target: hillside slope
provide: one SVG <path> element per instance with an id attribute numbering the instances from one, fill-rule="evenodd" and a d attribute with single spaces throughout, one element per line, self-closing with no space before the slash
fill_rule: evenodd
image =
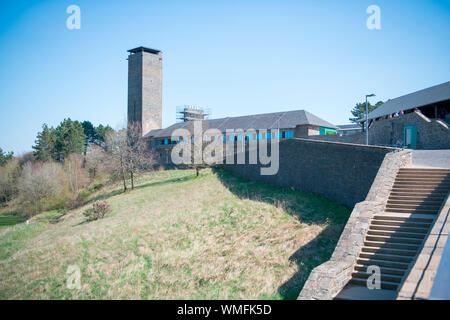
<path id="1" fill-rule="evenodd" d="M 84 207 L 67 213 L 55 223 L 49 223 L 55 212 L 44 213 L 32 219 L 29 225 L 22 223 L 0 229 L 0 299 L 216 299 L 295 298 L 312 269 L 329 258 L 350 213 L 349 209 L 321 197 L 241 179 L 222 171 L 203 170 L 198 178 L 192 170 L 175 170 L 152 173 L 140 179 L 136 190 L 123 193 L 118 185 L 101 191 Z M 102 220 L 88 222 L 81 213 L 96 199 L 106 199 L 114 210 Z M 68 268 L 73 264 L 81 269 L 81 289 L 70 289 L 66 287 Z"/>

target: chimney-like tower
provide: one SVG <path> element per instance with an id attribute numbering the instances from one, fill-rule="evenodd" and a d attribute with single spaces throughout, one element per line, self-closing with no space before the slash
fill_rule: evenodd
<path id="1" fill-rule="evenodd" d="M 133 124 L 137 125 L 141 132 L 142 137 L 152 130 L 162 128 L 162 52 L 158 50 L 143 47 L 139 47 L 134 49 L 128 50 L 129 54 L 128 59 L 128 125 Z"/>

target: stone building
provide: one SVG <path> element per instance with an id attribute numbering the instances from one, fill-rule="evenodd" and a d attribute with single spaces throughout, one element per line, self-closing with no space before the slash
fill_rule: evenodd
<path id="1" fill-rule="evenodd" d="M 450 149 L 450 81 L 393 99 L 388 101 L 368 115 L 369 123 L 369 144 L 378 145 L 394 146 L 415 149 Z"/>
<path id="2" fill-rule="evenodd" d="M 137 125 L 141 131 L 142 137 L 148 141 L 149 147 L 159 150 L 160 159 L 164 162 L 170 162 L 169 151 L 173 145 L 180 142 L 179 138 L 171 136 L 174 130 L 184 128 L 192 128 L 192 121 L 187 121 L 192 115 L 192 110 L 188 108 L 190 117 L 186 117 L 186 110 L 182 109 L 185 115 L 182 122 L 176 123 L 166 128 L 162 128 L 162 51 L 143 47 L 128 50 L 128 124 Z M 336 134 L 337 130 L 336 126 L 304 110 L 296 110 L 292 111 L 281 112 L 215 119 L 202 119 L 203 128 L 216 129 L 221 132 L 223 141 L 285 139 L 289 138 Z M 280 132 L 276 134 L 270 131 L 276 129 Z M 249 133 L 248 130 L 255 130 Z"/>

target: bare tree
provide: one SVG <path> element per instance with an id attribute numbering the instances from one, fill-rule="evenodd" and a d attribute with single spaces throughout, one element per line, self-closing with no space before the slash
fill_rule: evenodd
<path id="1" fill-rule="evenodd" d="M 120 130 L 111 132 L 107 137 L 107 142 L 108 148 L 107 148 L 117 163 L 116 170 L 122 178 L 125 192 L 127 189 L 127 176 L 130 176 L 131 189 L 134 189 L 135 185 L 135 178 L 140 172 L 151 169 L 154 162 L 152 152 L 147 147 L 145 140 L 141 137 L 139 128 L 134 125 L 129 125 L 127 129 Z"/>
<path id="2" fill-rule="evenodd" d="M 69 184 L 70 188 L 73 193 L 78 193 L 80 189 L 86 186 L 89 182 L 86 170 L 82 168 L 83 160 L 83 156 L 80 154 L 75 154 L 70 154 L 70 155 L 64 159 L 64 167 Z"/>
<path id="3" fill-rule="evenodd" d="M 99 172 L 105 171 L 104 170 L 108 171 L 109 167 L 113 165 L 111 156 L 109 158 L 103 147 L 93 144 L 88 147 L 86 154 L 85 161 L 85 166 L 91 175 L 92 178 L 95 178 Z"/>

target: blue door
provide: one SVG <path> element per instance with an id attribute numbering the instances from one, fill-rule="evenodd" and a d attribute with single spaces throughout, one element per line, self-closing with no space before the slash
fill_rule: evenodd
<path id="1" fill-rule="evenodd" d="M 417 143 L 417 125 L 411 125 L 409 126 L 405 126 L 404 129 L 404 144 L 405 148 L 414 149 L 416 149 Z"/>

